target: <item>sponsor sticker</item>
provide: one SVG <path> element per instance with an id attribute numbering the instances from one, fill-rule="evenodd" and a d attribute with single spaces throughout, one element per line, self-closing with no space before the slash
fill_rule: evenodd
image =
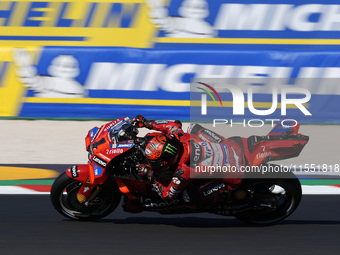
<path id="1" fill-rule="evenodd" d="M 104 169 L 95 164 L 94 165 L 94 172 L 95 176 L 100 176 L 103 172 Z"/>
<path id="2" fill-rule="evenodd" d="M 77 166 L 72 166 L 71 171 L 72 177 L 74 178 L 79 177 L 78 173 Z"/>
<path id="3" fill-rule="evenodd" d="M 92 160 L 92 161 L 105 168 L 107 164 L 108 163 L 104 160 L 96 156 L 94 156 Z"/>
<path id="4" fill-rule="evenodd" d="M 110 144 L 110 148 L 112 149 L 117 148 L 132 148 L 134 145 L 134 143 L 124 143 L 120 144 Z"/>

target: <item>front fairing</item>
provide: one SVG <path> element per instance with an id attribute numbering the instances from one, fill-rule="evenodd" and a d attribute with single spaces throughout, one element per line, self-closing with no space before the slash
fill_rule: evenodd
<path id="1" fill-rule="evenodd" d="M 123 125 L 130 122 L 130 118 L 121 118 L 108 123 L 100 127 L 101 128 L 96 127 L 90 130 L 85 140 L 86 142 L 86 148 L 89 153 L 90 183 L 102 183 L 106 180 L 108 176 L 106 172 L 108 166 L 111 160 L 133 148 L 135 144 L 133 140 L 129 140 L 116 143 L 111 140 L 110 133 L 113 129 L 119 129 Z"/>

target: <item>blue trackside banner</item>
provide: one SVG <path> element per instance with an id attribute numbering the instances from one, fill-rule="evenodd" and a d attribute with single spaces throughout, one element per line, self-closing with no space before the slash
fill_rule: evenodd
<path id="1" fill-rule="evenodd" d="M 270 49 L 293 50 L 339 49 L 339 18 L 340 12 L 339 1 L 335 0 L 280 0 L 276 1 L 268 0 L 230 0 L 208 1 L 203 0 L 191 1 L 173 0 L 167 5 L 155 4 L 163 1 L 147 1 L 154 3 L 150 5 L 149 19 L 158 27 L 154 47 L 187 47 L 237 49 Z"/>
<path id="2" fill-rule="evenodd" d="M 339 107 L 340 103 L 340 52 L 327 52 L 250 51 L 220 50 L 168 50 L 124 48 L 103 48 L 47 47 L 35 55 L 20 48 L 15 51 L 17 61 L 28 61 L 29 58 L 36 59 L 36 65 L 23 65 L 16 63 L 15 71 L 18 75 L 17 79 L 26 89 L 18 117 L 59 117 L 108 118 L 141 114 L 156 119 L 172 118 L 189 120 L 191 100 L 200 103 L 201 93 L 197 93 L 196 98 L 190 98 L 190 89 L 199 85 L 189 83 L 196 79 L 221 79 L 223 83 L 237 86 L 244 95 L 245 108 L 242 118 L 255 118 L 252 110 L 247 106 L 249 99 L 248 89 L 252 89 L 252 100 L 256 109 L 270 109 L 274 96 L 278 103 L 276 110 L 271 117 L 281 118 L 282 88 L 298 88 L 310 91 L 310 99 L 300 91 L 287 91 L 284 99 L 305 98 L 303 105 L 312 115 L 305 115 L 297 106 L 289 107 L 295 102 L 288 102 L 285 118 L 292 117 L 304 122 L 323 122 L 340 123 Z M 233 116 L 233 93 L 220 93 L 222 101 L 226 103 L 222 106 L 212 105 L 222 117 Z M 272 92 L 275 86 L 278 90 L 276 95 Z"/>
<path id="3" fill-rule="evenodd" d="M 189 120 L 191 115 L 204 121 L 213 107 L 216 117 L 225 119 L 229 116 L 236 120 L 262 116 L 270 118 L 293 118 L 303 122 L 320 123 L 340 123 L 339 108 L 340 52 L 340 4 L 338 0 L 220 0 L 216 1 L 198 0 L 107 0 L 103 1 L 89 0 L 39 1 L 20 0 L 10 1 L 0 1 L 0 117 L 59 118 L 111 118 L 141 114 L 154 119 L 174 119 Z M 206 86 L 216 87 L 216 93 Z M 235 87 L 221 88 L 221 84 Z M 216 94 L 221 95 L 218 101 Z M 216 83 L 213 79 L 221 79 Z"/>
<path id="4" fill-rule="evenodd" d="M 125 47 L 148 48 L 207 48 L 239 49 L 320 50 L 339 49 L 340 4 L 338 0 L 229 0 L 217 0 L 213 1 L 203 0 L 98 0 L 33 1 L 25 0 L 8 1 L 3 0 L 0 4 L 0 45 L 5 47 L 68 46 L 95 47 Z"/>

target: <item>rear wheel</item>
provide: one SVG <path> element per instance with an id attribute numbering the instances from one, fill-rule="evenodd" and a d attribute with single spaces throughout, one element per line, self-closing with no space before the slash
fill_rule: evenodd
<path id="1" fill-rule="evenodd" d="M 245 179 L 241 187 L 242 190 L 247 190 L 250 195 L 250 202 L 254 210 L 238 214 L 236 218 L 247 223 L 256 224 L 274 224 L 284 219 L 293 213 L 300 203 L 302 195 L 301 185 L 297 177 L 292 172 L 287 172 L 279 179 L 269 178 L 255 179 L 257 178 Z"/>
<path id="2" fill-rule="evenodd" d="M 80 188 L 82 183 L 68 177 L 66 173 L 63 173 L 56 179 L 52 186 L 50 197 L 53 205 L 56 210 L 62 215 L 75 220 L 87 220 L 87 221 L 99 219 L 104 217 L 114 211 L 119 204 L 121 199 L 121 194 L 114 179 L 108 179 L 104 184 L 100 186 L 100 191 L 94 199 L 87 205 L 84 203 L 80 203 L 77 198 L 77 193 Z"/>

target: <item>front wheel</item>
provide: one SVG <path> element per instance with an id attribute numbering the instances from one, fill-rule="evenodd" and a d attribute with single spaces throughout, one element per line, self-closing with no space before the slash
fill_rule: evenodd
<path id="1" fill-rule="evenodd" d="M 246 179 L 242 185 L 242 188 L 248 191 L 251 195 L 250 202 L 253 206 L 253 210 L 238 214 L 236 218 L 247 223 L 254 224 L 264 225 L 277 223 L 292 214 L 296 209 L 301 201 L 302 193 L 301 185 L 297 177 L 293 173 L 289 172 L 284 175 L 283 178 L 277 179 L 273 178 L 253 179 Z"/>
<path id="2" fill-rule="evenodd" d="M 62 215 L 75 220 L 84 221 L 96 220 L 104 217 L 114 211 L 119 204 L 121 199 L 121 194 L 116 184 L 113 179 L 108 179 L 104 184 L 100 186 L 101 190 L 93 200 L 87 206 L 83 203 L 80 203 L 77 198 L 77 193 L 83 183 L 70 178 L 65 172 L 56 179 L 52 186 L 51 191 L 50 198 L 53 205 L 56 210 Z"/>

